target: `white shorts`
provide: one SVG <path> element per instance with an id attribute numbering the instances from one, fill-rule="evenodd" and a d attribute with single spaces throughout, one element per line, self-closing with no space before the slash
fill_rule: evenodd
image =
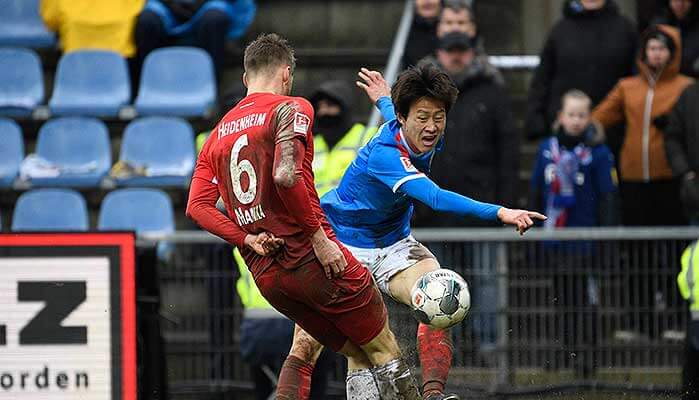
<path id="1" fill-rule="evenodd" d="M 353 255 L 356 259 L 370 270 L 380 290 L 387 295 L 391 296 L 389 289 L 388 282 L 393 276 L 402 271 L 425 259 L 435 259 L 434 255 L 411 235 L 387 247 L 370 249 L 364 248 L 359 248 L 347 245 L 345 246 Z"/>

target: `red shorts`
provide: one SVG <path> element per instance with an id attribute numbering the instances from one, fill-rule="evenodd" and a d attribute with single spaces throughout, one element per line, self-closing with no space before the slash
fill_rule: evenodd
<path id="1" fill-rule="evenodd" d="M 321 343 L 335 351 L 340 350 L 348 340 L 360 346 L 368 343 L 380 333 L 387 321 L 387 312 L 381 296 L 368 269 L 361 265 L 347 250 L 342 248 L 348 264 L 342 276 L 338 278 L 328 279 L 321 264 L 316 259 L 296 269 L 286 269 L 275 263 L 255 278 L 256 284 L 265 298 L 278 310 L 290 318 Z"/>

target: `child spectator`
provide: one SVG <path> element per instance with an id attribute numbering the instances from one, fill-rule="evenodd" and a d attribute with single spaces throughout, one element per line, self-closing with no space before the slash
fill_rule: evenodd
<path id="1" fill-rule="evenodd" d="M 603 135 L 597 127 L 591 123 L 591 99 L 583 91 L 571 90 L 564 94 L 553 135 L 542 143 L 539 149 L 531 183 L 531 207 L 545 212 L 548 217 L 544 227 L 551 228 L 596 226 L 613 225 L 617 214 L 615 209 L 616 177 L 613 157 L 610 150 L 603 142 Z"/>
<path id="2" fill-rule="evenodd" d="M 591 123 L 591 99 L 581 90 L 570 90 L 563 95 L 553 135 L 541 144 L 531 182 L 531 207 L 545 211 L 549 218 L 543 225 L 548 229 L 570 227 L 582 227 L 612 225 L 616 222 L 616 176 L 613 157 L 609 148 L 604 144 L 601 130 Z M 539 269 L 544 268 L 546 275 L 551 277 L 553 284 L 551 303 L 556 308 L 557 338 L 565 357 L 558 359 L 564 363 L 553 367 L 573 368 L 578 377 L 589 378 L 597 367 L 594 350 L 598 341 L 599 281 L 599 262 L 594 261 L 595 248 L 592 242 L 545 242 L 536 264 Z"/>

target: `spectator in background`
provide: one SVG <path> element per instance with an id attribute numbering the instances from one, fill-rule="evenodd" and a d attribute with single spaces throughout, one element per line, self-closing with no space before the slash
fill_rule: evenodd
<path id="1" fill-rule="evenodd" d="M 591 123 L 591 99 L 578 89 L 564 93 L 552 137 L 544 140 L 539 148 L 530 186 L 530 207 L 547 212 L 548 219 L 544 223 L 545 228 L 609 226 L 616 223 L 616 175 L 612 153 L 604 143 L 603 133 Z M 565 353 L 564 367 L 573 366 L 579 376 L 588 378 L 596 366 L 593 349 L 597 342 L 597 327 L 599 300 L 599 281 L 597 267 L 593 270 L 590 266 L 600 267 L 599 261 L 593 262 L 593 245 L 589 242 L 561 243 L 557 242 L 545 242 L 536 268 L 546 268 L 546 275 L 553 279 L 554 297 L 551 302 L 556 307 L 559 330 L 559 339 Z"/>
<path id="2" fill-rule="evenodd" d="M 679 189 L 666 158 L 662 131 L 666 124 L 668 114 L 684 89 L 691 83 L 692 79 L 679 73 L 681 48 L 679 32 L 671 26 L 659 25 L 648 30 L 642 37 L 638 63 L 639 73 L 632 77 L 622 79 L 593 112 L 593 118 L 607 128 L 625 121 L 626 127 L 620 159 L 622 218 L 624 224 L 634 226 L 679 225 L 684 223 L 678 194 Z"/>
<path id="3" fill-rule="evenodd" d="M 328 81 L 321 84 L 311 95 L 310 100 L 315 110 L 314 128 L 314 151 L 313 170 L 315 177 L 315 183 L 319 197 L 338 185 L 346 169 L 355 158 L 359 148 L 368 142 L 376 131 L 376 126 L 368 129 L 362 124 L 355 121 L 353 107 L 353 86 L 343 81 Z"/>
<path id="4" fill-rule="evenodd" d="M 655 24 L 665 24 L 673 26 L 680 30 L 682 41 L 682 61 L 680 70 L 683 74 L 699 78 L 699 5 L 696 0 L 666 0 L 666 6 L 658 17 L 654 21 Z"/>
<path id="5" fill-rule="evenodd" d="M 685 213 L 692 225 L 699 225 L 699 179 L 697 175 L 699 171 L 699 83 L 694 83 L 685 89 L 670 113 L 668 124 L 664 131 L 665 135 L 665 151 L 674 176 L 681 181 L 680 190 L 680 198 L 683 204 Z"/>
<path id="6" fill-rule="evenodd" d="M 682 298 L 688 302 L 689 309 L 684 348 L 684 362 L 682 374 L 682 400 L 699 400 L 699 288 L 696 283 L 699 278 L 699 270 L 693 266 L 699 265 L 699 241 L 696 241 L 686 248 L 681 257 L 681 271 L 677 277 L 677 283 Z"/>
<path id="7" fill-rule="evenodd" d="M 632 74 L 637 34 L 630 20 L 620 14 L 618 7 L 613 0 L 568 0 L 564 2 L 563 17 L 553 28 L 549 34 L 542 51 L 540 63 L 535 72 L 530 88 L 525 124 L 525 131 L 530 138 L 541 137 L 549 134 L 559 106 L 559 101 L 563 94 L 571 89 L 577 88 L 590 96 L 593 106 L 600 102 L 619 79 Z"/>
<path id="8" fill-rule="evenodd" d="M 479 34 L 475 16 L 472 9 L 465 0 L 445 0 L 443 6 L 437 27 L 437 38 L 441 39 L 447 34 L 453 32 L 460 32 L 465 33 L 470 37 L 476 56 L 476 62 L 480 63 L 486 70 L 488 75 L 493 76 L 497 83 L 504 86 L 505 82 L 501 72 L 489 62 L 488 57 L 485 51 L 483 38 Z"/>
<path id="9" fill-rule="evenodd" d="M 157 48 L 174 44 L 176 40 L 188 37 L 194 40 L 195 45 L 205 49 L 211 56 L 218 76 L 220 77 L 224 62 L 225 43 L 227 39 L 237 39 L 243 35 L 251 23 L 256 11 L 256 6 L 254 0 L 148 0 L 143 12 L 139 15 L 135 33 L 139 61 L 141 65 L 148 53 Z"/>
<path id="10" fill-rule="evenodd" d="M 105 1 L 83 0 L 41 0 L 40 7 L 40 14 L 48 29 L 57 33 L 59 37 L 62 50 L 66 52 L 83 49 L 98 49 L 115 51 L 126 58 L 134 57 L 136 50 L 133 40 L 133 33 L 138 15 L 144 6 L 145 0 L 115 0 Z"/>
<path id="11" fill-rule="evenodd" d="M 431 177 L 443 188 L 488 202 L 495 202 L 510 207 L 515 206 L 518 181 L 519 135 L 515 125 L 506 90 L 497 83 L 497 78 L 478 59 L 470 37 L 466 33 L 454 32 L 443 35 L 435 57 L 428 57 L 424 62 L 434 63 L 448 74 L 459 90 L 458 97 L 447 118 L 445 134 L 445 144 L 441 154 L 432 161 Z M 473 278 L 474 288 L 473 296 L 479 310 L 473 317 L 474 334 L 482 352 L 492 349 L 497 340 L 496 316 L 499 298 L 495 271 L 498 258 L 495 246 L 487 244 L 469 247 L 467 257 L 472 257 L 475 274 Z M 469 227 L 494 225 L 471 218 L 435 218 L 428 208 L 421 204 L 415 204 L 414 225 L 418 227 Z M 432 246 L 431 250 L 449 264 L 449 255 L 443 254 L 441 248 Z"/>
<path id="12" fill-rule="evenodd" d="M 615 198 L 616 188 L 616 173 L 611 152 L 604 142 L 603 133 L 591 123 L 591 99 L 580 90 L 571 90 L 564 94 L 553 135 L 543 141 L 539 148 L 530 186 L 530 208 L 545 212 L 548 218 L 543 225 L 548 228 L 608 226 L 615 224 L 617 214 Z"/>
<path id="13" fill-rule="evenodd" d="M 406 44 L 403 56 L 403 63 L 404 67 L 414 66 L 424 57 L 432 53 L 437 46 L 436 28 L 441 10 L 441 0 L 415 0 L 415 13 L 409 35 Z"/>

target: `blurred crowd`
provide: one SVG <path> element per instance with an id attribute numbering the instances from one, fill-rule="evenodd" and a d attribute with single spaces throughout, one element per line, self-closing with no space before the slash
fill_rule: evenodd
<path id="1" fill-rule="evenodd" d="M 444 154 L 434 160 L 433 174 L 437 182 L 449 189 L 488 201 L 514 205 L 518 193 L 520 137 L 542 140 L 531 176 L 528 207 L 554 216 L 545 223 L 551 227 L 576 227 L 610 225 L 645 226 L 696 224 L 699 213 L 699 182 L 696 178 L 697 119 L 689 110 L 699 107 L 696 98 L 697 87 L 692 78 L 699 76 L 699 7 L 691 0 L 671 0 L 663 2 L 660 12 L 640 35 L 632 22 L 622 14 L 614 0 L 574 0 L 564 2 L 562 16 L 548 34 L 529 88 L 524 126 L 525 135 L 521 135 L 514 122 L 503 76 L 488 62 L 484 38 L 480 34 L 474 12 L 468 1 L 417 0 L 413 24 L 404 56 L 404 65 L 432 62 L 445 69 L 460 89 L 459 99 L 448 119 Z M 418 209 L 416 223 L 420 226 L 472 226 L 474 221 L 422 218 Z"/>

